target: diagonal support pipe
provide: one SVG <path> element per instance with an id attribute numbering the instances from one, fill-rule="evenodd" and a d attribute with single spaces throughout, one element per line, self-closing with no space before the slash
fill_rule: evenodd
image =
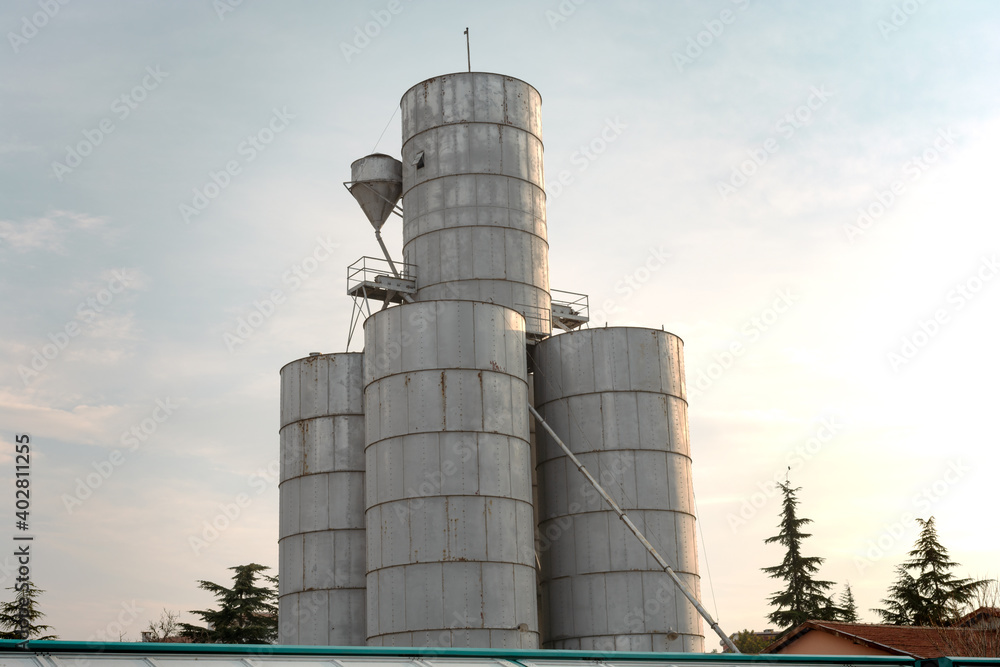
<path id="1" fill-rule="evenodd" d="M 598 482 L 553 430 L 529 402 L 528 409 L 534 417 L 552 437 L 577 468 L 600 494 L 612 509 L 638 539 L 663 569 L 672 579 L 678 588 L 719 636 L 727 647 L 735 653 L 741 653 L 731 640 L 664 559 L 625 513 L 617 503 Z"/>

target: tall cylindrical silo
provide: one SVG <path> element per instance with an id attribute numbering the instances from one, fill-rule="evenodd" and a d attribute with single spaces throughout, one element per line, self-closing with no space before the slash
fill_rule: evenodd
<path id="1" fill-rule="evenodd" d="M 464 72 L 431 78 L 409 89 L 401 99 L 404 227 L 404 261 L 416 266 L 417 301 L 439 299 L 464 299 L 501 304 L 525 315 L 528 335 L 548 335 L 551 327 L 545 199 L 542 158 L 541 97 L 531 85 L 511 77 L 488 73 Z"/>
<path id="2" fill-rule="evenodd" d="M 363 353 L 314 355 L 292 362 L 281 368 L 279 580 L 279 644 L 314 645 L 364 645 L 366 638 L 364 479 Z"/>
<path id="3" fill-rule="evenodd" d="M 567 332 L 539 342 L 533 351 L 536 409 L 620 505 L 696 595 L 699 585 L 683 365 L 683 342 L 671 333 L 641 328 L 618 327 Z M 699 615 L 663 571 L 543 429 L 537 429 L 537 467 L 540 501 L 540 548 L 543 607 L 548 615 L 548 636 L 543 638 L 545 648 L 647 651 L 702 651 L 704 642 Z"/>
<path id="4" fill-rule="evenodd" d="M 431 301 L 406 304 L 376 313 L 365 321 L 366 514 L 368 543 L 368 641 L 369 645 L 537 648 L 536 577 L 534 561 L 524 319 L 518 312 L 498 305 L 466 301 Z"/>

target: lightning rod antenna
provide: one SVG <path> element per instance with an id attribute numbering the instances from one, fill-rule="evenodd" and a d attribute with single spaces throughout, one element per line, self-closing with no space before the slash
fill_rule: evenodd
<path id="1" fill-rule="evenodd" d="M 467 51 L 468 71 L 471 72 L 471 54 L 469 40 L 469 29 L 470 28 L 466 27 L 464 33 L 466 37 L 467 43 Z"/>

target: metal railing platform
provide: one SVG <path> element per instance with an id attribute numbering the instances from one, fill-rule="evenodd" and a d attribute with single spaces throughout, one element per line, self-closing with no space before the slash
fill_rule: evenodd
<path id="1" fill-rule="evenodd" d="M 362 298 L 391 303 L 402 303 L 405 299 L 403 295 L 413 295 L 416 291 L 416 266 L 395 262 L 399 275 L 394 275 L 388 260 L 365 256 L 350 265 L 347 270 L 347 294 L 354 298 Z"/>
<path id="2" fill-rule="evenodd" d="M 551 289 L 551 313 L 552 327 L 567 331 L 578 328 L 589 321 L 589 295 L 560 290 Z"/>

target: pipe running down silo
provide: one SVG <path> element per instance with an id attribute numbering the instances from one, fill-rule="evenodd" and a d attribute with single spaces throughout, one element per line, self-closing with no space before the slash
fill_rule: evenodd
<path id="1" fill-rule="evenodd" d="M 569 332 L 540 341 L 533 349 L 536 407 L 546 422 L 566 439 L 575 454 L 601 481 L 675 569 L 687 587 L 697 593 L 699 586 L 681 340 L 672 334 L 648 329 L 616 327 Z M 545 648 L 650 651 L 702 651 L 704 642 L 699 615 L 676 589 L 674 582 L 594 489 L 548 431 L 536 430 L 541 546 L 540 552 L 543 607 L 548 610 L 549 636 L 544 639 Z"/>
<path id="2" fill-rule="evenodd" d="M 279 644 L 301 645 L 365 645 L 365 630 L 364 415 L 362 408 L 363 355 L 359 353 L 313 355 L 287 364 L 281 371 L 279 559 Z"/>
<path id="3" fill-rule="evenodd" d="M 670 577 L 681 592 L 686 597 L 732 652 L 740 653 L 736 646 L 699 602 L 696 596 L 687 587 L 661 555 L 613 498 L 598 482 L 567 446 L 529 403 L 529 410 L 533 416 L 543 427 L 585 478 L 602 497 L 644 547 Z"/>

